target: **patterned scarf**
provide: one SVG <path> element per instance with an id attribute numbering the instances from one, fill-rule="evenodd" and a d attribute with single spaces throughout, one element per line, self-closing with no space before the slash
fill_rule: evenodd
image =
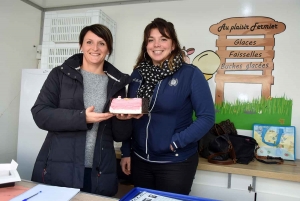
<path id="1" fill-rule="evenodd" d="M 137 93 L 137 97 L 142 98 L 150 98 L 157 83 L 164 78 L 173 74 L 181 67 L 182 63 L 182 59 L 181 55 L 177 55 L 173 60 L 173 64 L 172 69 L 174 70 L 170 70 L 168 66 L 169 62 L 168 60 L 165 60 L 162 65 L 162 67 L 156 66 L 152 64 L 149 62 L 144 61 L 139 64 L 138 69 L 143 78 L 143 82 L 139 89 Z"/>

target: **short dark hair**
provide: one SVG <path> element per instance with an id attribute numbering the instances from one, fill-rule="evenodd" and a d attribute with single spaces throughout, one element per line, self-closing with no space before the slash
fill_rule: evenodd
<path id="1" fill-rule="evenodd" d="M 82 29 L 79 36 L 79 43 L 80 47 L 82 46 L 84 38 L 88 31 L 90 31 L 94 33 L 96 35 L 101 38 L 106 42 L 109 52 L 109 56 L 112 54 L 113 50 L 113 39 L 111 31 L 105 26 L 101 24 L 92 24 L 94 25 L 87 26 Z"/>
<path id="2" fill-rule="evenodd" d="M 152 22 L 147 25 L 144 30 L 144 35 L 140 53 L 136 61 L 136 63 L 134 67 L 135 68 L 143 61 L 151 59 L 147 53 L 146 47 L 148 43 L 148 38 L 150 37 L 150 33 L 152 29 L 156 29 L 157 28 L 162 36 L 163 36 L 172 40 L 172 45 L 174 45 L 174 49 L 171 53 L 169 60 L 169 61 L 173 62 L 174 57 L 180 54 L 182 55 L 181 47 L 173 24 L 161 18 L 155 18 Z M 169 68 L 172 69 L 172 63 L 169 63 Z M 183 58 L 182 61 L 183 63 Z"/>

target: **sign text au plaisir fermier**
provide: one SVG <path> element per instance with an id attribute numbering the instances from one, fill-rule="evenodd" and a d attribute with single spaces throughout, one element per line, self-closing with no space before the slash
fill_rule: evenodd
<path id="1" fill-rule="evenodd" d="M 277 29 L 278 27 L 278 25 L 276 24 L 271 24 L 273 23 L 267 24 L 261 24 L 257 22 L 255 24 L 251 26 L 247 24 L 240 24 L 239 26 L 236 22 L 235 25 L 229 26 L 225 25 L 227 24 L 225 23 L 218 27 L 218 32 L 221 32 L 223 30 L 229 30 L 230 33 L 233 30 L 248 30 L 252 31 L 260 29 Z"/>

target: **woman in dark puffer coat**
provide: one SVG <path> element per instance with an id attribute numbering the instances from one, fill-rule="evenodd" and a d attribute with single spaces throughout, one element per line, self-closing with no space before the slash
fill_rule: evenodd
<path id="1" fill-rule="evenodd" d="M 32 176 L 32 180 L 38 182 L 58 186 L 79 188 L 83 191 L 102 195 L 111 196 L 116 194 L 118 187 L 118 183 L 116 169 L 116 159 L 113 141 L 123 141 L 130 137 L 132 130 L 131 120 L 127 120 L 124 116 L 112 114 L 108 112 L 110 99 L 117 96 L 126 97 L 125 87 L 131 80 L 130 76 L 122 73 L 111 64 L 105 60 L 105 57 L 112 54 L 112 35 L 108 28 L 99 24 L 84 27 L 79 36 L 79 42 L 82 53 L 73 55 L 60 66 L 52 69 L 42 88 L 34 105 L 31 110 L 34 119 L 38 127 L 48 131 L 47 136 L 42 146 L 35 163 Z"/>

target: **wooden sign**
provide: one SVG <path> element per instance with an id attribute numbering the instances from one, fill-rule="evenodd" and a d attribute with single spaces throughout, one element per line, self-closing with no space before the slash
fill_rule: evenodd
<path id="1" fill-rule="evenodd" d="M 272 50 L 263 51 L 261 50 L 224 50 L 219 50 L 216 52 L 221 58 L 236 59 L 244 59 L 253 58 L 251 59 L 268 58 L 273 59 L 274 57 L 274 51 Z"/>
<path id="2" fill-rule="evenodd" d="M 255 35 L 262 34 L 267 35 L 269 34 L 274 35 L 280 33 L 284 31 L 286 27 L 284 23 L 278 22 L 271 18 L 267 17 L 237 17 L 235 18 L 231 18 L 225 19 L 221 21 L 217 24 L 211 26 L 210 28 L 210 32 L 217 35 Z"/>
<path id="3" fill-rule="evenodd" d="M 273 46 L 275 45 L 275 41 L 274 38 L 264 38 L 266 39 L 258 38 L 244 38 L 240 39 L 223 39 L 217 40 L 216 45 L 219 47 L 224 47 L 228 46 L 235 47 L 245 46 L 252 47 L 269 46 Z"/>
<path id="4" fill-rule="evenodd" d="M 215 43 L 218 48 L 216 52 L 219 55 L 221 62 L 215 77 L 216 85 L 216 90 L 215 103 L 222 103 L 224 99 L 224 83 L 243 83 L 262 84 L 262 97 L 268 98 L 271 94 L 271 87 L 274 83 L 274 78 L 272 75 L 272 71 L 274 68 L 273 60 L 276 52 L 273 50 L 275 43 L 274 35 L 283 32 L 286 28 L 284 23 L 275 21 L 274 19 L 267 17 L 235 17 L 231 18 L 225 19 L 216 24 L 215 24 L 210 27 L 210 32 L 219 36 Z M 225 74 L 225 71 L 262 71 L 262 75 L 255 75 Z M 262 59 L 261 63 L 256 61 L 251 62 L 242 62 L 238 59 Z M 226 59 L 236 59 L 238 62 L 226 62 Z M 236 49 L 228 49 L 228 47 L 239 47 Z M 254 37 L 260 35 L 260 38 Z M 245 49 L 241 49 L 241 47 L 245 47 Z M 258 48 L 263 47 L 263 50 Z M 237 36 L 234 38 L 231 36 Z M 258 49 L 253 49 L 253 47 Z"/>

